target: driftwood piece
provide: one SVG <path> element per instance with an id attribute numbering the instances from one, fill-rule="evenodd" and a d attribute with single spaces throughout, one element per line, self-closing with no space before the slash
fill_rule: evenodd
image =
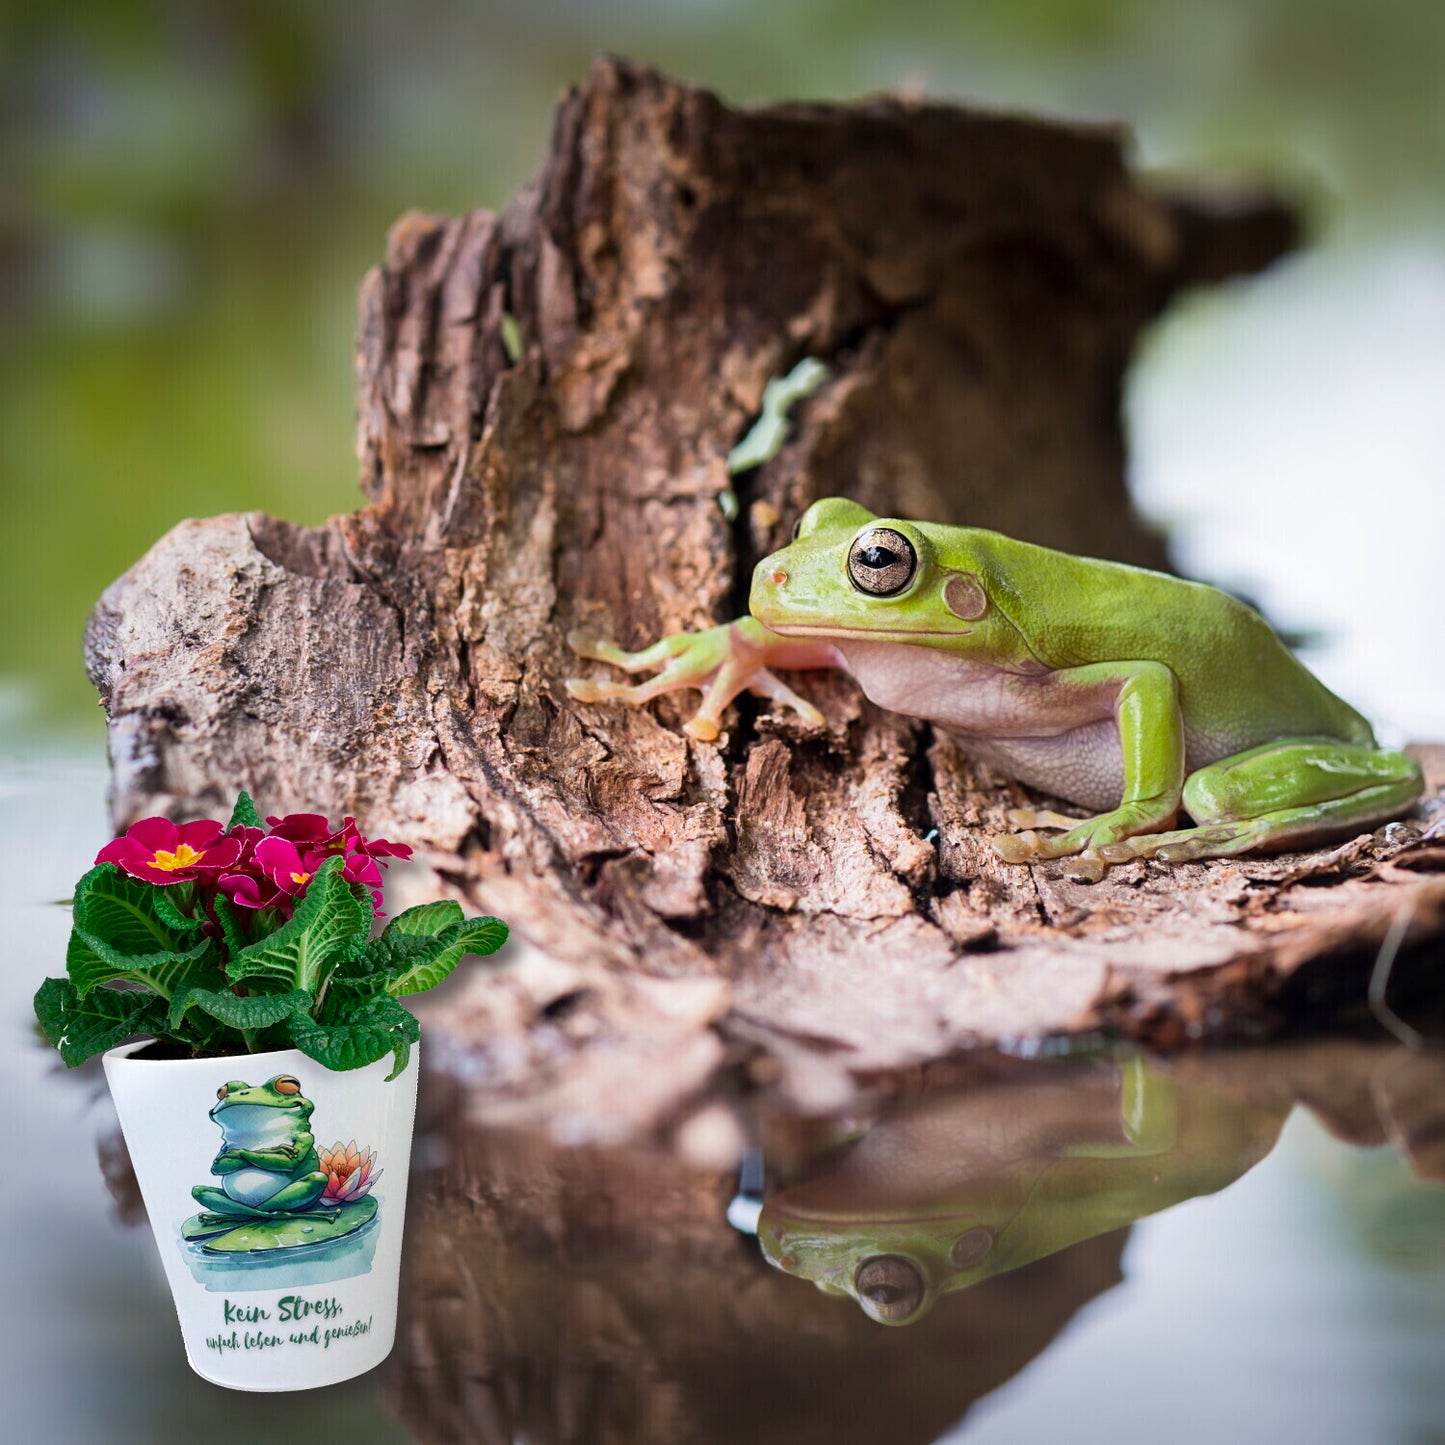
<path id="1" fill-rule="evenodd" d="M 1365 961 L 1399 919 L 1413 942 L 1445 930 L 1443 852 L 1400 833 L 1313 855 L 1173 867 L 1136 861 L 1091 888 L 1062 881 L 1054 864 L 1010 868 L 986 844 L 1025 791 L 972 766 L 946 737 L 870 706 L 845 678 L 816 674 L 799 681 L 833 721 L 818 735 L 746 698 L 717 745 L 686 739 L 675 698 L 646 710 L 572 703 L 562 681 L 584 669 L 562 640 L 577 625 L 632 645 L 738 614 L 750 572 L 815 496 L 843 493 L 883 511 L 987 526 L 1075 551 L 1163 567 L 1162 543 L 1132 518 L 1123 481 L 1120 385 L 1138 331 L 1180 287 L 1258 268 L 1291 244 L 1289 216 L 1264 200 L 1165 196 L 1127 174 L 1118 133 L 895 101 L 740 111 L 630 64 L 604 59 L 562 103 L 540 176 L 499 215 L 404 216 L 361 292 L 358 441 L 367 506 L 313 531 L 255 514 L 183 523 L 104 594 L 87 638 L 89 665 L 109 711 L 116 825 L 156 811 L 215 814 L 244 786 L 269 809 L 355 813 L 372 831 L 416 844 L 431 870 L 416 886 L 451 892 L 513 924 L 509 968 L 475 973 L 427 1007 L 432 1041 L 493 1111 L 547 1112 L 593 1135 L 667 1118 L 731 1064 L 751 1059 L 800 1105 L 836 1101 L 855 1077 L 979 1042 L 1114 1026 L 1164 1042 L 1264 1027 L 1285 980 L 1321 959 Z M 757 414 L 765 382 L 810 355 L 831 368 L 776 458 L 730 483 L 725 460 Z"/>

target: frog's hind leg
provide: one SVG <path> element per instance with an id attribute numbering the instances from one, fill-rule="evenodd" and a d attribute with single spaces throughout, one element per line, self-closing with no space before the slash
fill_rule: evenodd
<path id="1" fill-rule="evenodd" d="M 191 1188 L 192 1196 L 206 1210 L 212 1213 L 232 1218 L 263 1217 L 265 1212 L 234 1200 L 221 1189 L 211 1186 L 202 1185 Z"/>
<path id="2" fill-rule="evenodd" d="M 326 1213 L 325 1208 L 317 1205 L 328 1181 L 328 1175 L 320 1171 L 312 1171 L 288 1183 L 267 1201 L 268 1211 L 273 1214 L 279 1211 L 308 1211 L 314 1213 Z"/>
<path id="3" fill-rule="evenodd" d="M 1168 863 L 1229 856 L 1257 849 L 1274 850 L 1308 846 L 1372 827 L 1404 812 L 1424 789 L 1419 765 L 1407 754 L 1329 740 L 1293 740 L 1261 746 L 1224 759 L 1192 774 L 1185 783 L 1182 805 L 1196 827 L 1132 837 L 1100 847 L 1099 856 L 1110 865 L 1138 857 L 1153 857 Z"/>

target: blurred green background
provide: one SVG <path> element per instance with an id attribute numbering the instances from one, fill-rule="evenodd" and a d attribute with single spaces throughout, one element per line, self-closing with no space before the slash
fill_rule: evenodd
<path id="1" fill-rule="evenodd" d="M 1412 317 L 1436 315 L 1441 302 L 1442 175 L 1445 175 L 1445 7 L 1438 0 L 12 0 L 0 9 L 0 482 L 6 507 L 0 571 L 0 723 L 15 736 L 100 738 L 99 714 L 78 657 L 84 618 L 104 586 L 181 517 L 260 507 L 306 523 L 357 504 L 352 439 L 351 335 L 357 283 L 380 255 L 388 223 L 410 206 L 443 211 L 499 204 L 530 174 L 544 149 L 552 104 L 602 49 L 642 58 L 741 103 L 902 87 L 994 106 L 1126 120 L 1143 165 L 1271 178 L 1307 207 L 1322 255 L 1346 258 L 1317 283 L 1286 283 L 1276 325 L 1328 315 L 1382 256 L 1407 330 Z M 1187 528 L 1213 483 L 1183 476 L 1171 491 L 1169 459 L 1190 450 L 1191 399 L 1258 339 L 1231 329 L 1240 308 L 1258 304 L 1229 294 L 1189 302 L 1145 355 L 1140 495 L 1165 520 Z M 1205 550 L 1194 561 L 1267 595 L 1258 564 Z M 1286 622 L 1338 624 L 1317 614 L 1309 584 L 1280 602 Z M 1409 463 L 1438 484 L 1437 428 L 1418 438 Z M 1417 728 L 1434 719 L 1434 679 L 1422 702 L 1385 700 Z M 1411 376 L 1439 373 L 1440 342 L 1426 335 Z"/>

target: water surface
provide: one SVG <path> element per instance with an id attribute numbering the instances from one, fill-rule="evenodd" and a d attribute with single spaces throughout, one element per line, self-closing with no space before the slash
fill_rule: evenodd
<path id="1" fill-rule="evenodd" d="M 6 1086 L 18 1102 L 6 1138 L 17 1160 L 4 1201 L 7 1406 L 15 1439 L 143 1442 L 293 1440 L 298 1427 L 347 1442 L 1036 1441 L 1067 1427 L 1071 1439 L 1392 1441 L 1439 1438 L 1445 1395 L 1445 1062 L 1384 1043 L 1339 1039 L 1164 1061 L 1098 1057 L 1042 1065 L 990 1057 L 917 1076 L 847 1120 L 750 1116 L 766 1171 L 755 1238 L 727 1223 L 738 1172 L 701 1169 L 662 1151 L 562 1150 L 539 1138 L 465 1125 L 453 1083 L 423 1079 L 397 1351 L 373 1376 L 299 1397 L 234 1396 L 191 1376 L 98 1069 L 67 1073 L 33 1040 L 26 1013 L 35 978 L 60 967 L 69 918 L 55 903 L 106 833 L 99 768 L 33 752 L 9 765 L 0 806 L 0 903 L 12 921 L 3 994 Z"/>

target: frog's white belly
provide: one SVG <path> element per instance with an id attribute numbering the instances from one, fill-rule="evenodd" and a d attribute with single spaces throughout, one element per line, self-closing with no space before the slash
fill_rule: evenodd
<path id="1" fill-rule="evenodd" d="M 253 1206 L 260 1205 L 273 1196 L 290 1178 L 290 1174 L 253 1167 L 238 1169 L 222 1178 L 224 1191 L 231 1199 Z"/>
<path id="2" fill-rule="evenodd" d="M 851 673 L 872 701 L 891 710 L 924 718 L 947 730 L 972 757 L 1017 780 L 1099 812 L 1117 807 L 1123 791 L 1123 762 L 1114 708 L 1117 684 L 1089 688 L 1059 683 L 1054 672 L 1018 673 L 954 654 L 902 644 L 845 640 L 836 644 Z"/>

